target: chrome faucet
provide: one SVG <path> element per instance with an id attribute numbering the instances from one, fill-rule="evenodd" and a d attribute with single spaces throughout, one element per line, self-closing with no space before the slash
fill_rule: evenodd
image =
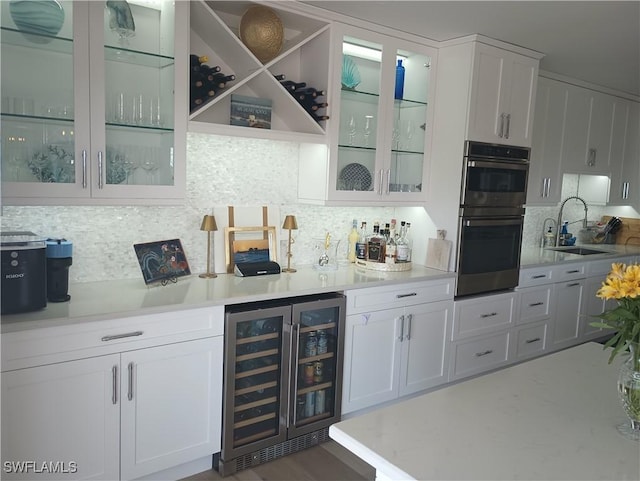
<path id="1" fill-rule="evenodd" d="M 568 200 L 575 199 L 581 201 L 584 205 L 585 215 L 583 221 L 583 228 L 587 229 L 587 217 L 588 209 L 587 204 L 585 200 L 578 196 L 570 196 L 565 199 L 561 204 L 557 220 L 556 245 L 557 246 L 559 245 L 560 233 L 561 233 L 562 217 L 563 209 Z"/>

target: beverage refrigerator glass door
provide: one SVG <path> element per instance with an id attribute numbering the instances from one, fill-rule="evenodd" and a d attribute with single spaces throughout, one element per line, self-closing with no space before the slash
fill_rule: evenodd
<path id="1" fill-rule="evenodd" d="M 530 150 L 526 148 L 504 146 L 467 141 L 465 145 L 465 151 L 460 206 L 489 206 L 504 207 L 509 206 L 518 207 L 525 204 Z"/>
<path id="2" fill-rule="evenodd" d="M 517 286 L 519 276 L 520 256 L 524 209 L 519 209 L 521 214 L 513 216 L 461 217 L 459 227 L 457 276 L 456 296 L 463 296 L 507 289 Z"/>

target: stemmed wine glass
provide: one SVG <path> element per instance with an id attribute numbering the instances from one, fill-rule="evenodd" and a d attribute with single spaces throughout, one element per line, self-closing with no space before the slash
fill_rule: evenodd
<path id="1" fill-rule="evenodd" d="M 411 140 L 413 137 L 415 128 L 414 126 L 414 122 L 411 120 L 407 120 L 406 124 L 405 135 L 407 140 L 407 144 L 409 145 L 411 144 Z"/>
<path id="2" fill-rule="evenodd" d="M 349 145 L 354 145 L 355 141 L 355 136 L 357 131 L 356 127 L 356 123 L 355 119 L 353 115 L 351 115 L 348 123 Z"/>
<path id="3" fill-rule="evenodd" d="M 371 125 L 373 117 L 373 116 L 369 115 L 365 115 L 365 123 L 363 131 L 364 137 L 364 142 L 365 146 L 369 147 L 369 139 L 371 132 Z"/>

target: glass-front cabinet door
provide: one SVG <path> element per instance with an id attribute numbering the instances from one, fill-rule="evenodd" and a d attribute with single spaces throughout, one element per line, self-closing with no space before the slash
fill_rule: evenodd
<path id="1" fill-rule="evenodd" d="M 380 202 L 400 202 L 424 199 L 423 186 L 427 168 L 425 152 L 428 152 L 432 112 L 429 102 L 433 95 L 433 83 L 430 75 L 435 49 L 364 31 L 338 28 L 339 46 L 335 49 L 337 69 L 332 83 L 341 85 L 338 102 L 339 119 L 334 125 L 334 137 L 337 141 L 331 153 L 333 165 L 330 194 L 336 200 L 346 200 Z"/>
<path id="2" fill-rule="evenodd" d="M 187 7 L 168 0 L 115 2 L 79 2 L 50 0 L 37 2 L 11 1 L 2 3 L 2 173 L 4 202 L 10 204 L 91 203 L 91 198 L 97 202 L 167 203 L 184 195 L 184 148 L 186 124 L 186 103 L 176 101 L 174 94 L 180 82 L 176 72 L 186 72 L 186 50 L 176 32 L 186 31 Z M 185 118 L 175 126 L 175 118 Z"/>

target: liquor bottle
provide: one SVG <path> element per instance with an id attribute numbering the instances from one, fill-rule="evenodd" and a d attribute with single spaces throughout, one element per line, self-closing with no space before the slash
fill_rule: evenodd
<path id="1" fill-rule="evenodd" d="M 366 246 L 367 238 L 366 240 L 367 234 L 366 229 L 367 223 L 363 221 L 361 224 L 358 241 L 356 244 L 356 259 L 366 260 Z"/>
<path id="2" fill-rule="evenodd" d="M 280 82 L 282 86 L 286 89 L 291 92 L 294 92 L 299 89 L 306 87 L 306 83 L 305 82 L 301 82 L 297 83 L 292 81 L 286 80 Z"/>
<path id="3" fill-rule="evenodd" d="M 397 260 L 397 247 L 396 238 L 395 227 L 390 227 L 388 238 L 386 246 L 385 259 L 385 264 L 395 264 Z"/>
<path id="4" fill-rule="evenodd" d="M 374 262 L 385 262 L 385 242 L 384 237 L 380 234 L 380 230 L 379 223 L 375 221 L 373 229 L 373 234 L 369 238 L 367 245 L 367 260 Z"/>
<path id="5" fill-rule="evenodd" d="M 357 228 L 357 220 L 353 219 L 352 223 L 352 227 L 351 231 L 348 236 L 348 259 L 350 263 L 355 263 L 356 257 L 356 245 L 359 238 L 359 234 Z"/>
<path id="6" fill-rule="evenodd" d="M 408 246 L 408 258 L 407 262 L 411 262 L 412 250 L 412 239 L 410 235 L 410 230 L 411 224 L 408 222 L 406 222 L 405 235 L 405 239 Z"/>
<path id="7" fill-rule="evenodd" d="M 399 263 L 404 263 L 409 261 L 409 246 L 406 239 L 406 225 L 405 221 L 401 221 L 400 233 L 396 242 L 396 261 Z"/>

